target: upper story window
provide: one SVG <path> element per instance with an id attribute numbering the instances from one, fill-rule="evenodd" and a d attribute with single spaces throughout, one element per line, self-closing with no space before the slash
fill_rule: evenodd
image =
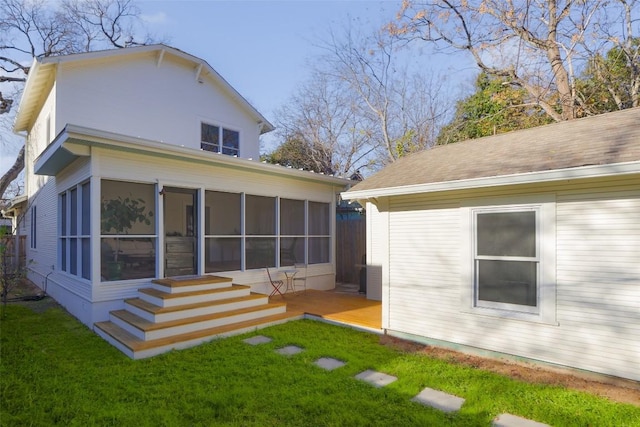
<path id="1" fill-rule="evenodd" d="M 217 126 L 212 125 L 205 123 L 201 123 L 201 149 L 208 151 L 234 156 L 239 156 L 239 132 Z"/>

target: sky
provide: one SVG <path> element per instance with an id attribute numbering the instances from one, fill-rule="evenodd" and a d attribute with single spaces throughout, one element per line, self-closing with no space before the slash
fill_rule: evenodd
<path id="1" fill-rule="evenodd" d="M 283 106 L 310 74 L 310 63 L 323 51 L 318 45 L 326 39 L 331 29 L 339 31 L 349 25 L 363 32 L 376 29 L 393 20 L 401 5 L 401 1 L 349 0 L 296 0 L 278 1 L 274 0 L 232 1 L 210 0 L 186 1 L 157 0 L 153 1 L 137 1 L 145 24 L 152 35 L 168 44 L 205 60 L 243 96 L 270 121 L 274 123 L 277 109 Z M 423 53 L 412 58 L 415 68 L 428 70 L 435 69 L 443 70 L 465 84 L 470 82 L 475 71 L 468 59 L 461 56 L 434 56 Z M 6 144 L 0 151 L 0 174 L 10 167 L 21 144 L 20 138 Z M 274 148 L 277 141 L 273 132 L 263 137 L 263 152 Z"/>

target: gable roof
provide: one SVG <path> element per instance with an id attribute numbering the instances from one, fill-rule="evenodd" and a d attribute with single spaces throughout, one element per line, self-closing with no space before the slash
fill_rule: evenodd
<path id="1" fill-rule="evenodd" d="M 619 173 L 640 173 L 640 107 L 523 130 L 435 147 L 400 159 L 357 185 L 342 195 L 348 199 L 366 198 L 387 195 L 405 194 L 518 183 L 535 182 Z M 615 169 L 610 165 L 618 165 Z"/>
<path id="2" fill-rule="evenodd" d="M 260 113 L 216 71 L 204 60 L 172 47 L 162 44 L 155 44 L 135 47 L 97 51 L 59 56 L 34 58 L 19 105 L 13 128 L 14 132 L 26 131 L 30 127 L 45 101 L 44 89 L 53 84 L 58 64 L 86 61 L 107 60 L 120 60 L 147 55 L 154 55 L 158 64 L 167 59 L 184 62 L 191 65 L 194 71 L 194 78 L 210 77 L 229 96 L 253 116 L 258 123 L 262 124 L 261 134 L 274 130 L 274 126 Z"/>

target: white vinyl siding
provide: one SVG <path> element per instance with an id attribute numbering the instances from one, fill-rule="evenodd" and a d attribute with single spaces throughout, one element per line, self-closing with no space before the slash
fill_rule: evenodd
<path id="1" fill-rule="evenodd" d="M 460 254 L 465 251 L 464 235 L 470 233 L 462 221 L 461 210 L 481 199 L 471 197 L 512 198 L 515 202 L 523 193 L 522 187 L 463 192 L 408 196 L 390 198 L 387 226 L 389 230 L 388 247 L 380 247 L 384 239 L 368 244 L 370 259 L 379 259 L 381 254 L 388 253 L 389 293 L 384 295 L 383 307 L 388 302 L 388 328 L 390 333 L 401 333 L 550 362 L 617 376 L 640 380 L 640 309 L 640 204 L 640 177 L 628 177 L 529 187 L 531 194 L 554 198 L 555 232 L 554 244 L 556 290 L 554 298 L 553 319 L 549 322 L 534 322 L 516 318 L 490 316 L 470 310 L 464 304 L 470 301 L 461 284 L 463 259 L 470 260 L 470 253 Z M 380 221 L 384 214 L 369 208 L 367 221 L 382 231 L 385 227 Z"/>
<path id="2" fill-rule="evenodd" d="M 421 209 L 410 208 L 411 200 L 392 200 L 389 229 L 390 283 L 389 299 L 390 303 L 389 329 L 404 330 L 408 325 L 414 333 L 426 327 L 442 330 L 446 325 L 445 317 L 447 312 L 453 310 L 460 311 L 460 296 L 458 285 L 460 274 L 459 237 L 458 233 L 460 216 L 457 205 L 422 206 Z"/>
<path id="3" fill-rule="evenodd" d="M 58 107 L 56 121 L 64 126 L 68 123 L 142 138 L 197 150 L 201 148 L 201 122 L 214 123 L 219 126 L 239 132 L 241 136 L 240 156 L 247 158 L 259 159 L 259 128 L 255 118 L 248 112 L 243 110 L 235 100 L 210 79 L 204 77 L 201 84 L 194 77 L 193 64 L 173 59 L 169 54 L 158 64 L 157 51 L 119 61 L 114 59 L 61 64 L 57 82 L 58 92 L 57 103 Z M 167 92 L 172 95 L 169 103 L 167 99 Z"/>

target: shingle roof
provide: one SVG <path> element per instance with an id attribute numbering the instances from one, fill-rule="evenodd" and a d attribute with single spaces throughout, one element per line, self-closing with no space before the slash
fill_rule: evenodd
<path id="1" fill-rule="evenodd" d="M 507 176 L 528 173 L 566 169 L 592 165 L 604 165 L 640 161 L 640 107 L 631 109 L 477 139 L 437 147 L 402 158 L 353 187 L 350 191 L 361 191 L 421 184 L 442 183 L 468 179 Z"/>

